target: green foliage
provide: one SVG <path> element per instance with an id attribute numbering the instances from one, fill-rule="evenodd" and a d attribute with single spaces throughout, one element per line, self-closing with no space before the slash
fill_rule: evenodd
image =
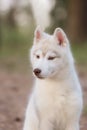
<path id="1" fill-rule="evenodd" d="M 87 104 L 84 108 L 83 113 L 86 117 L 87 115 Z"/>
<path id="2" fill-rule="evenodd" d="M 0 52 L 0 56 L 5 56 L 18 55 L 20 54 L 20 56 L 23 52 L 24 54 L 27 49 L 28 49 L 32 42 L 32 37 L 33 30 L 32 26 L 31 28 L 26 28 L 28 29 L 23 28 L 21 31 L 17 28 L 11 28 L 7 26 L 3 26 L 2 29 L 2 42 L 1 46 L 2 45 L 0 49 L 1 50 Z"/>
<path id="3" fill-rule="evenodd" d="M 2 39 L 0 45 L 0 69 L 3 69 L 9 71 L 17 70 L 20 71 L 22 70 L 27 71 L 28 67 L 29 58 L 28 58 L 29 53 L 29 49 L 32 43 L 33 37 L 34 26 L 32 23 L 32 25 L 26 28 L 20 28 L 22 29 L 16 28 L 11 28 L 5 25 L 6 26 L 2 26 L 1 37 Z"/>
<path id="4" fill-rule="evenodd" d="M 84 43 L 80 44 L 72 44 L 72 50 L 75 58 L 78 64 L 85 65 L 87 65 L 87 43 Z"/>
<path id="5" fill-rule="evenodd" d="M 31 27 L 23 28 L 21 30 L 18 28 L 11 28 L 5 25 L 6 26 L 2 26 L 2 34 L 1 32 L 2 43 L 0 43 L 0 67 L 2 66 L 4 68 L 8 68 L 6 69 L 10 70 L 20 69 L 21 67 L 22 71 L 25 67 L 27 70 L 29 63 L 28 65 L 29 59 L 28 57 L 29 53 L 29 49 L 32 43 L 33 39 L 34 26 L 32 25 Z M 85 44 L 72 44 L 72 50 L 75 58 L 78 64 L 87 66 L 87 43 L 83 43 Z"/>
<path id="6" fill-rule="evenodd" d="M 7 26 L 3 26 L 2 29 L 2 46 L 0 48 L 0 57 L 8 57 L 13 55 L 14 56 L 20 56 L 18 55 L 22 56 L 27 53 L 28 53 L 28 49 L 29 49 L 32 43 L 33 37 L 34 28 L 32 24 L 32 26 L 28 28 L 23 28 L 21 31 L 17 28 L 11 28 Z M 84 44 L 72 44 L 72 48 L 74 56 L 76 59 L 78 63 L 82 64 L 87 63 L 87 43 L 82 43 Z"/>

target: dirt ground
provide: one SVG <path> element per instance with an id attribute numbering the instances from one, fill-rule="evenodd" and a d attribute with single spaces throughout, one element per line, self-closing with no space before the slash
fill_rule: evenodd
<path id="1" fill-rule="evenodd" d="M 0 130 L 22 130 L 24 118 L 24 115 L 27 103 L 33 82 L 32 73 L 31 75 L 27 74 L 23 74 L 14 72 L 15 73 L 10 73 L 6 71 L 0 70 Z M 87 72 L 81 72 L 81 69 L 79 73 L 81 83 L 82 85 L 83 94 L 84 102 L 84 108 L 80 123 L 81 130 L 87 130 Z"/>

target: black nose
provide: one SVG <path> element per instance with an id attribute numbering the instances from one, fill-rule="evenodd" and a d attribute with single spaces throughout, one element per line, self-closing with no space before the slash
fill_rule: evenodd
<path id="1" fill-rule="evenodd" d="M 33 70 L 35 71 L 33 71 L 36 76 L 38 76 L 41 72 L 41 70 L 37 68 L 35 69 Z"/>

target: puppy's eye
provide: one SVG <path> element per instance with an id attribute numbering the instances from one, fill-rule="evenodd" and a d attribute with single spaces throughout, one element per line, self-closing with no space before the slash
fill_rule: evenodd
<path id="1" fill-rule="evenodd" d="M 36 58 L 39 59 L 41 57 L 38 55 L 36 55 Z"/>
<path id="2" fill-rule="evenodd" d="M 49 56 L 48 59 L 49 60 L 54 60 L 56 57 Z"/>

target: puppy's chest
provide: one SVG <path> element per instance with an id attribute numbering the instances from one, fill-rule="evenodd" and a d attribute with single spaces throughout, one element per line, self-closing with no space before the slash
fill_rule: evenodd
<path id="1" fill-rule="evenodd" d="M 68 105 L 67 98 L 68 100 L 68 95 L 66 91 L 67 90 L 64 90 L 56 88 L 57 89 L 53 88 L 55 89 L 49 89 L 45 90 L 43 89 L 37 92 L 36 99 L 35 98 L 37 106 L 37 107 L 40 114 L 40 115 L 46 117 L 44 116 L 49 116 L 50 120 L 52 118 L 54 118 L 60 115 L 61 116 L 65 114 L 66 114 L 67 109 L 66 106 Z"/>

